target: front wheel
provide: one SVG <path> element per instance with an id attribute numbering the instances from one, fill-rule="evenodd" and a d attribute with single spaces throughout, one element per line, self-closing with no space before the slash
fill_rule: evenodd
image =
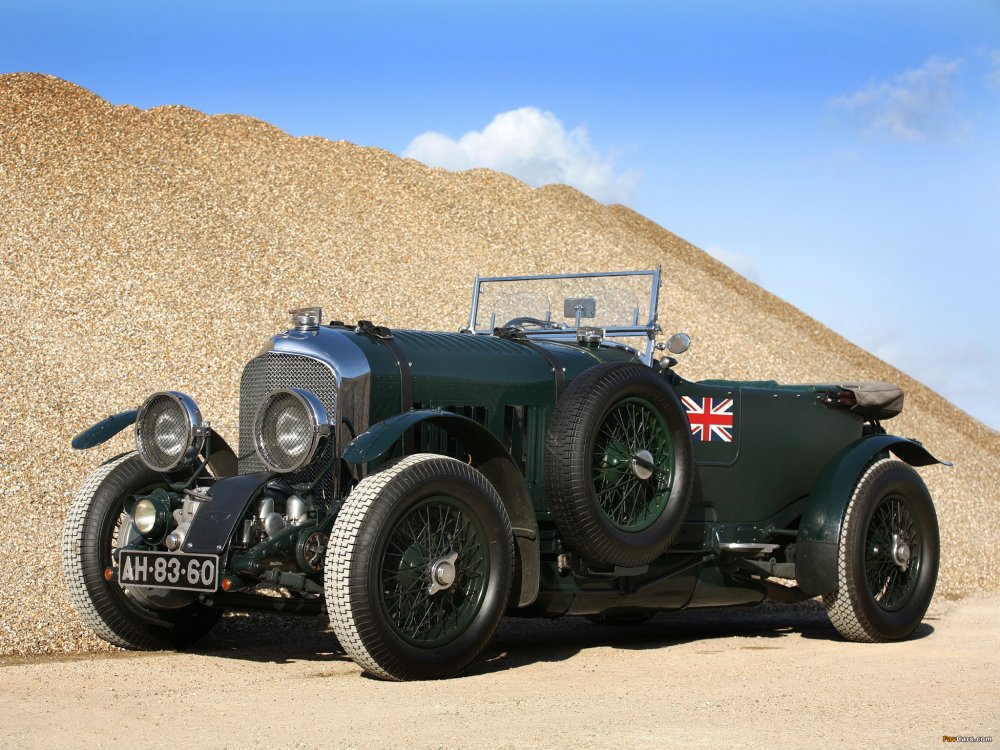
<path id="1" fill-rule="evenodd" d="M 339 514 L 332 532 L 325 567 L 327 605 L 334 632 L 345 651 L 367 672 L 382 679 L 401 680 L 443 678 L 458 673 L 481 653 L 502 618 L 510 594 L 513 553 L 513 539 L 509 519 L 496 491 L 478 471 L 454 458 L 416 453 L 364 479 L 351 493 Z"/>
<path id="2" fill-rule="evenodd" d="M 152 650 L 185 647 L 201 637 L 219 620 L 222 612 L 201 605 L 183 592 L 172 592 L 156 597 L 163 603 L 162 607 L 149 606 L 151 598 L 142 592 L 122 589 L 117 582 L 105 580 L 104 571 L 113 564 L 113 553 L 128 542 L 130 519 L 123 507 L 128 496 L 147 492 L 164 483 L 163 476 L 145 466 L 134 451 L 108 461 L 91 474 L 77 493 L 68 511 L 62 543 L 62 562 L 69 595 L 83 621 L 102 639 L 122 648 Z"/>
<path id="3" fill-rule="evenodd" d="M 913 633 L 925 614 L 934 592 L 939 562 L 939 534 L 936 516 L 928 490 L 918 474 L 908 465 L 898 460 L 884 459 L 871 464 L 857 484 L 844 518 L 839 541 L 837 589 L 823 598 L 830 620 L 845 639 L 860 642 L 880 642 L 904 639 Z"/>

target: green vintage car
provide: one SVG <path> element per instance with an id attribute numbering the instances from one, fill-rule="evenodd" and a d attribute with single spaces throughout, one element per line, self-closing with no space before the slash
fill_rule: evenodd
<path id="1" fill-rule="evenodd" d="M 324 323 L 318 307 L 294 310 L 292 328 L 275 336 L 245 367 L 241 379 L 238 453 L 207 422 L 192 398 L 175 391 L 153 393 L 140 407 L 100 421 L 73 440 L 74 448 L 91 448 L 134 424 L 135 450 L 108 460 L 87 478 L 68 511 L 61 555 L 71 598 L 83 619 L 103 640 L 132 649 L 183 648 L 204 635 L 227 609 L 328 615 L 341 647 L 370 675 L 397 681 L 455 676 L 481 654 L 503 616 L 583 615 L 608 623 L 635 623 L 661 610 L 796 601 L 821 595 L 835 628 L 848 640 L 872 642 L 907 638 L 922 620 L 934 591 L 939 559 L 939 531 L 929 491 L 912 467 L 939 462 L 916 441 L 887 434 L 881 423 L 901 411 L 903 393 L 887 383 L 780 384 L 773 381 L 687 381 L 677 372 L 678 356 L 691 344 L 684 333 L 657 344 L 660 271 L 476 278 L 469 325 L 456 333 L 396 330 L 366 321 Z"/>

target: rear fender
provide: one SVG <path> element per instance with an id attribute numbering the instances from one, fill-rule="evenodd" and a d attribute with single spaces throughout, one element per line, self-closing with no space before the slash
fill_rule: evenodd
<path id="1" fill-rule="evenodd" d="M 842 522 L 856 485 L 866 466 L 880 453 L 890 452 L 912 466 L 924 466 L 940 463 L 951 466 L 950 462 L 938 460 L 917 441 L 890 435 L 872 435 L 860 439 L 846 446 L 828 462 L 807 499 L 800 525 L 796 545 L 795 568 L 799 588 L 812 595 L 824 594 L 835 590 L 837 583 L 838 548 Z"/>
<path id="2" fill-rule="evenodd" d="M 515 575 L 516 590 L 512 598 L 520 608 L 527 606 L 535 600 L 539 591 L 540 558 L 537 521 L 526 483 L 506 448 L 487 428 L 464 416 L 437 409 L 422 409 L 398 414 L 374 425 L 370 429 L 358 436 L 345 448 L 342 457 L 346 463 L 361 464 L 380 458 L 410 429 L 424 422 L 435 425 L 462 442 L 471 453 L 471 463 L 495 488 L 508 512 L 517 547 L 520 576 Z"/>

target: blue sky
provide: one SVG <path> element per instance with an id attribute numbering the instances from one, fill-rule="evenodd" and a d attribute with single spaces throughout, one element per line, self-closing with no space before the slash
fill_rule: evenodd
<path id="1" fill-rule="evenodd" d="M 256 115 L 296 135 L 316 135 L 384 148 L 455 168 L 479 164 L 504 169 L 536 185 L 551 180 L 572 182 L 601 200 L 623 202 L 714 254 L 778 295 L 934 388 L 995 429 L 1000 429 L 1000 396 L 992 381 L 999 369 L 997 286 L 1000 281 L 1000 3 L 995 0 L 880 2 L 450 2 L 120 2 L 0 2 L 4 27 L 0 72 L 31 70 L 67 78 L 114 102 L 149 107 L 175 102 L 207 111 Z"/>

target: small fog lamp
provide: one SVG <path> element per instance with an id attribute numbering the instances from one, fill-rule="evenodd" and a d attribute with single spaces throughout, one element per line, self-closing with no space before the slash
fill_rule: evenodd
<path id="1" fill-rule="evenodd" d="M 170 509 L 162 499 L 154 496 L 148 496 L 137 499 L 132 510 L 132 520 L 137 531 L 148 540 L 156 542 L 162 539 L 167 530 L 168 523 L 170 519 Z"/>

